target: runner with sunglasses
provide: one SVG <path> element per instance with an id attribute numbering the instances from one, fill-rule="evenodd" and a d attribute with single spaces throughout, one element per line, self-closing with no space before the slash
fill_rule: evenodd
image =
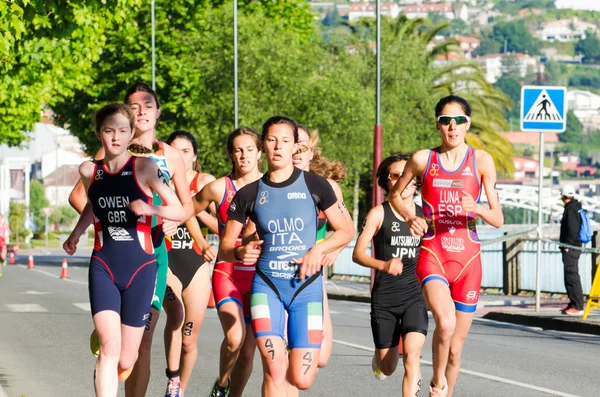
<path id="1" fill-rule="evenodd" d="M 388 197 L 393 209 L 409 224 L 411 235 L 422 238 L 422 245 L 416 268 L 416 275 L 423 289 L 424 298 L 435 319 L 436 325 L 433 337 L 433 377 L 429 388 L 431 397 L 443 397 L 452 395 L 459 374 L 462 349 L 473 319 L 479 297 L 481 281 L 481 267 L 480 246 L 475 224 L 478 217 L 494 227 L 500 227 L 504 221 L 496 189 L 496 170 L 492 156 L 481 150 L 477 151 L 465 142 L 466 134 L 471 124 L 470 119 L 471 109 L 466 99 L 452 95 L 440 99 L 435 109 L 436 126 L 441 136 L 441 145 L 433 150 L 420 150 L 408 162 L 400 179 L 391 189 Z M 403 192 L 414 177 L 422 177 L 423 219 L 417 215 L 413 206 L 407 204 L 402 198 Z M 483 187 L 488 198 L 489 208 L 477 204 Z"/>
<path id="2" fill-rule="evenodd" d="M 415 270 L 420 248 L 420 238 L 411 236 L 408 225 L 393 209 L 387 200 L 369 211 L 353 252 L 353 260 L 360 265 L 375 269 L 376 273 L 371 295 L 371 328 L 376 349 L 372 362 L 373 373 L 377 379 L 382 380 L 394 372 L 398 363 L 398 345 L 402 336 L 404 374 L 402 390 L 402 396 L 417 396 L 421 387 L 420 354 L 426 338 L 428 326 L 428 314 L 419 283 L 415 275 Z M 392 187 L 402 174 L 411 155 L 396 153 L 382 161 L 377 170 L 377 182 L 387 195 Z M 417 216 L 422 216 L 421 207 L 414 203 L 414 197 L 419 189 L 419 178 L 414 178 L 402 193 L 402 199 L 406 206 L 412 207 Z M 365 252 L 372 240 L 375 258 Z"/>

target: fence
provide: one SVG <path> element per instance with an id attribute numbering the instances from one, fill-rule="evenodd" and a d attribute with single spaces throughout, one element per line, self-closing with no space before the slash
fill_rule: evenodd
<path id="1" fill-rule="evenodd" d="M 498 242 L 487 245 L 482 245 L 482 288 L 498 288 L 506 294 L 514 294 L 524 290 L 534 291 L 536 286 L 537 240 L 526 238 L 519 238 L 502 242 Z M 542 241 L 542 252 L 540 286 L 541 291 L 555 293 L 565 293 L 562 257 L 557 243 Z M 370 278 L 371 269 L 355 264 L 352 260 L 352 252 L 356 242 L 354 239 L 342 252 L 336 261 L 330 274 L 341 276 L 352 276 Z M 592 269 L 596 259 L 594 255 L 588 252 L 583 252 L 579 261 L 579 272 L 584 293 L 590 290 L 592 281 Z M 594 236 L 594 241 L 600 241 L 597 231 Z M 584 246 L 590 249 L 593 244 L 589 243 Z M 370 249 L 366 252 L 370 255 Z"/>

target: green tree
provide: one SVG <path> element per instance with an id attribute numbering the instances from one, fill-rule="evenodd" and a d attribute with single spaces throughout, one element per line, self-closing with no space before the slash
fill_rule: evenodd
<path id="1" fill-rule="evenodd" d="M 506 52 L 517 52 L 532 55 L 538 55 L 541 46 L 539 40 L 532 36 L 522 19 L 517 21 L 503 22 L 497 22 L 487 36 L 487 39 L 482 40 L 481 45 L 482 47 L 478 53 L 485 54 L 490 52 L 483 52 L 492 49 L 497 52 L 506 47 Z"/>
<path id="2" fill-rule="evenodd" d="M 42 208 L 49 206 L 49 203 L 45 196 L 44 188 L 41 182 L 37 180 L 32 180 L 30 183 L 30 211 L 33 217 L 36 227 L 38 231 L 43 231 L 45 223 L 45 216 L 43 213 Z"/>
<path id="3" fill-rule="evenodd" d="M 582 53 L 584 55 L 583 62 L 586 63 L 597 63 L 600 59 L 600 40 L 595 32 L 588 31 L 585 38 L 578 41 L 575 47 L 576 52 Z"/>
<path id="4" fill-rule="evenodd" d="M 502 76 L 495 82 L 494 86 L 498 88 L 508 96 L 509 96 L 512 101 L 512 106 L 506 108 L 506 112 L 507 118 L 512 120 L 518 122 L 520 115 L 520 108 L 521 86 L 519 80 L 513 77 L 509 76 Z"/>
<path id="5" fill-rule="evenodd" d="M 492 38 L 488 37 L 484 37 L 480 42 L 480 46 L 474 51 L 475 55 L 480 55 L 493 54 L 500 53 L 503 47 L 503 44 L 498 42 Z"/>
<path id="6" fill-rule="evenodd" d="M 25 238 L 27 234 L 27 230 L 25 229 L 24 224 L 26 217 L 26 211 L 25 204 L 16 203 L 12 200 L 9 205 L 9 226 L 13 234 L 12 238 L 16 243 L 20 243 L 20 240 Z"/>
<path id="7" fill-rule="evenodd" d="M 546 80 L 545 84 L 549 85 L 560 86 L 564 86 L 568 85 L 569 77 L 565 65 L 562 65 L 550 59 L 545 65 L 545 74 Z"/>
<path id="8" fill-rule="evenodd" d="M 2 118 L 0 125 L 0 142 L 18 146 L 27 136 L 26 131 L 31 131 L 34 124 L 40 120 L 41 111 L 72 95 L 75 90 L 92 85 L 92 64 L 100 59 L 106 31 L 123 22 L 130 9 L 143 2 L 136 0 L 94 0 L 75 2 L 64 0 L 41 0 L 32 2 L 27 0 L 0 1 L 0 95 L 0 114 Z"/>
<path id="9" fill-rule="evenodd" d="M 586 147 L 588 137 L 583 134 L 583 125 L 576 116 L 572 110 L 568 110 L 567 115 L 567 127 L 564 133 L 558 134 L 559 140 L 563 144 L 558 148 L 561 150 L 573 153 L 579 152 Z"/>
<path id="10" fill-rule="evenodd" d="M 49 222 L 53 224 L 57 224 L 63 226 L 71 226 L 78 217 L 78 213 L 69 206 L 59 206 L 52 211 L 49 218 Z"/>

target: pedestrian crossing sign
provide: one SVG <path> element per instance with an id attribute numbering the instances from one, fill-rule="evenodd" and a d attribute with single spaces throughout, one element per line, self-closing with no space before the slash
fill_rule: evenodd
<path id="1" fill-rule="evenodd" d="M 537 86 L 523 86 L 521 92 L 521 131 L 530 132 L 551 132 L 560 133 L 566 131 L 566 118 L 567 108 L 565 87 Z"/>

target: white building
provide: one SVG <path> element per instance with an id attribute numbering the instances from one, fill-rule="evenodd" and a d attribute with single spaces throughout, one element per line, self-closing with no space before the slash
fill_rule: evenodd
<path id="1" fill-rule="evenodd" d="M 535 36 L 541 40 L 555 42 L 553 41 L 566 42 L 584 39 L 588 30 L 595 32 L 597 31 L 597 26 L 591 23 L 580 20 L 576 17 L 568 19 L 562 19 L 553 21 L 549 21 L 544 24 L 541 29 L 535 32 Z"/>
<path id="2" fill-rule="evenodd" d="M 81 146 L 76 138 L 68 131 L 46 122 L 36 123 L 34 130 L 30 135 L 29 140 L 22 143 L 21 147 L 10 147 L 6 145 L 0 145 L 0 212 L 7 213 L 11 199 L 29 205 L 29 183 L 31 178 L 41 179 L 55 171 L 57 162 L 59 167 L 67 165 L 80 164 L 85 158 L 81 152 Z M 66 200 L 58 204 L 67 204 Z M 37 166 L 41 164 L 41 169 Z"/>
<path id="3" fill-rule="evenodd" d="M 594 110 L 600 112 L 600 95 L 595 94 L 589 91 L 577 90 L 569 90 L 567 94 L 568 109 L 575 110 Z"/>
<path id="4" fill-rule="evenodd" d="M 580 10 L 596 11 L 600 11 L 600 1 L 596 0 L 556 0 L 555 3 L 556 8 L 560 9 L 564 9 L 564 8 Z"/>
<path id="5" fill-rule="evenodd" d="M 361 18 L 376 18 L 376 3 L 357 3 L 355 4 L 351 4 L 348 14 L 348 21 L 351 22 L 355 21 Z M 396 18 L 400 13 L 400 7 L 395 3 L 382 3 L 380 11 L 382 17 L 387 16 L 392 18 Z"/>
<path id="6" fill-rule="evenodd" d="M 594 131 L 598 129 L 600 125 L 600 95 L 598 95 L 588 91 L 578 90 L 572 90 L 567 92 L 567 97 L 568 109 L 573 111 L 575 115 L 583 125 L 584 132 Z"/>
<path id="7" fill-rule="evenodd" d="M 538 73 L 543 72 L 544 68 L 542 64 L 538 64 L 535 58 L 525 54 L 515 53 L 509 53 L 505 54 L 489 54 L 481 56 L 475 58 L 475 60 L 481 64 L 485 71 L 485 76 L 487 81 L 493 84 L 503 75 L 504 71 L 503 59 L 507 56 L 514 56 L 519 64 L 519 73 L 521 77 L 525 77 L 529 71 Z"/>
<path id="8" fill-rule="evenodd" d="M 455 15 L 454 10 L 452 5 L 448 4 L 425 4 L 421 5 L 407 5 L 402 11 L 408 19 L 419 18 L 427 18 L 429 13 L 440 14 L 449 20 L 455 19 Z"/>

